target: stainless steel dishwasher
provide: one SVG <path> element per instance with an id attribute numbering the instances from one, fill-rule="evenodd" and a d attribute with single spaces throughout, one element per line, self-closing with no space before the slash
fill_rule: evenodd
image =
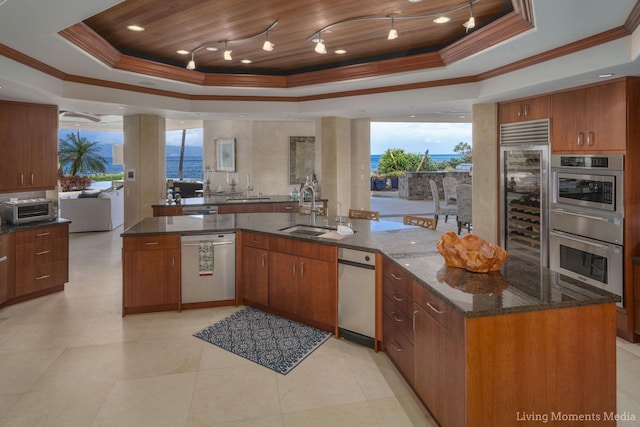
<path id="1" fill-rule="evenodd" d="M 230 300 L 235 300 L 235 233 L 230 233 L 218 234 L 185 235 L 181 239 L 181 300 L 182 304 L 191 303 Z M 204 257 L 212 256 L 212 264 L 210 258 L 203 262 Z"/>
<path id="2" fill-rule="evenodd" d="M 338 324 L 340 335 L 346 339 L 374 348 L 375 338 L 375 254 L 368 252 L 343 248 L 339 248 L 338 255 Z"/>

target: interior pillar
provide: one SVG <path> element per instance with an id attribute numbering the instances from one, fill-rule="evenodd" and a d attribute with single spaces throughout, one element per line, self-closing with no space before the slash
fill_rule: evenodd
<path id="1" fill-rule="evenodd" d="M 367 117 L 366 119 L 357 119 L 351 120 L 351 200 L 350 207 L 356 209 L 369 210 L 371 201 L 370 188 L 370 177 L 371 173 L 370 166 L 371 163 L 370 158 L 371 148 L 370 133 L 371 121 Z"/>
<path id="2" fill-rule="evenodd" d="M 472 106 L 472 125 L 473 191 L 472 195 L 473 205 L 472 214 L 473 232 L 493 243 L 500 244 L 499 230 L 500 222 L 498 209 L 499 203 L 499 151 L 498 128 L 498 113 L 497 104 L 477 104 Z"/>
<path id="3" fill-rule="evenodd" d="M 328 199 L 328 216 L 335 216 L 338 212 L 337 204 L 341 202 L 341 214 L 345 216 L 351 205 L 351 120 L 337 117 L 320 118 L 317 128 L 317 133 L 321 142 L 319 147 L 321 160 L 320 164 L 321 170 L 321 194 L 322 198 Z"/>
<path id="4" fill-rule="evenodd" d="M 129 115 L 123 117 L 123 126 L 124 188 L 125 193 L 124 214 L 124 229 L 128 228 L 145 218 L 153 216 L 152 205 L 162 202 L 166 197 L 166 123 L 163 117 L 152 115 Z"/>

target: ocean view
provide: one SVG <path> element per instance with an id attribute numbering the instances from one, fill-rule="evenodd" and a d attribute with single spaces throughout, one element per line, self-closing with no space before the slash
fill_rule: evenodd
<path id="1" fill-rule="evenodd" d="M 183 178 L 188 179 L 203 180 L 203 165 L 201 156 L 185 156 L 183 164 Z M 178 178 L 179 157 L 166 157 L 166 174 L 167 178 Z M 111 156 L 104 156 L 108 160 L 107 173 L 123 173 L 123 165 L 113 165 Z M 433 154 L 429 156 L 435 161 L 439 162 L 455 158 L 459 158 L 463 156 L 456 154 Z M 377 171 L 381 154 L 370 155 L 370 165 L 372 171 Z"/>

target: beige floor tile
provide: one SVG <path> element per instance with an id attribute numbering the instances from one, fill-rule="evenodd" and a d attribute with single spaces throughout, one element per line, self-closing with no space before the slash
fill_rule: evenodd
<path id="1" fill-rule="evenodd" d="M 274 416 L 259 417 L 257 418 L 244 420 L 227 423 L 219 424 L 213 424 L 209 427 L 283 427 L 283 423 L 282 418 L 279 414 Z M 192 427 L 192 425 L 188 423 L 187 427 Z"/>
<path id="2" fill-rule="evenodd" d="M 22 323 L 14 326 L 16 332 L 2 341 L 0 349 L 0 353 L 24 352 L 58 348 L 65 347 L 83 331 L 87 327 L 86 322 L 75 320 L 53 321 L 46 321 L 40 319 L 36 322 Z"/>
<path id="3" fill-rule="evenodd" d="M 380 426 L 407 427 L 437 427 L 437 424 L 429 414 L 425 414 L 423 409 L 412 396 L 408 395 L 401 396 L 369 401 L 371 407 Z"/>
<path id="4" fill-rule="evenodd" d="M 246 365 L 248 363 L 252 363 L 241 357 L 218 347 L 214 345 L 205 343 L 202 353 L 199 369 L 200 372 L 204 372 L 224 368 Z"/>
<path id="5" fill-rule="evenodd" d="M 300 426 L 311 427 L 370 427 L 379 426 L 375 416 L 367 402 L 360 402 L 353 404 L 314 409 L 300 412 L 296 412 L 283 415 L 283 425 L 286 427 L 296 427 Z"/>
<path id="6" fill-rule="evenodd" d="M 120 381 L 113 386 L 91 427 L 124 426 L 149 427 L 177 427 L 186 426 L 187 418 L 197 375 L 196 373 L 189 373 L 148 378 Z"/>
<path id="7" fill-rule="evenodd" d="M 85 427 L 90 426 L 105 400 L 112 386 L 111 384 L 94 384 L 92 385 L 70 385 L 56 389 L 30 392 L 23 394 L 6 416 L 0 421 L 3 427 L 20 427 L 24 426 L 35 427 Z"/>
<path id="8" fill-rule="evenodd" d="M 278 388 L 283 413 L 288 413 L 365 401 L 365 396 L 352 369 L 348 364 L 344 355 L 337 357 L 331 346 L 326 351 L 322 345 L 287 375 L 278 377 Z"/>
<path id="9" fill-rule="evenodd" d="M 189 417 L 189 427 L 199 427 L 217 425 L 244 420 L 253 420 L 260 417 L 267 417 L 279 415 L 280 409 L 276 376 L 280 375 L 268 369 L 247 361 L 245 365 L 198 373 L 196 385 Z"/>
<path id="10" fill-rule="evenodd" d="M 2 420 L 7 416 L 9 412 L 15 405 L 22 396 L 22 394 L 15 394 L 11 395 L 0 395 L 0 425 Z"/>
<path id="11" fill-rule="evenodd" d="M 72 347 L 98 345 L 115 343 L 136 341 L 140 339 L 150 321 L 145 319 L 127 318 L 108 316 L 94 317 L 86 321 L 87 327 L 79 334 L 69 341 L 68 346 Z"/>
<path id="12" fill-rule="evenodd" d="M 30 352 L 10 353 L 0 353 L 0 395 L 7 395 L 23 393 L 29 390 L 38 379 L 54 362 L 63 352 L 62 348 L 50 349 Z"/>
<path id="13" fill-rule="evenodd" d="M 204 342 L 194 337 L 189 335 L 180 337 L 173 337 L 150 340 L 140 340 L 135 343 L 134 351 L 127 355 L 126 378 L 138 378 L 192 372 L 196 372 L 199 367 Z"/>
<path id="14" fill-rule="evenodd" d="M 71 384 L 113 383 L 125 377 L 130 358 L 134 351 L 135 343 L 116 343 L 112 344 L 67 348 L 41 376 L 31 389 L 38 390 L 56 388 Z"/>
<path id="15" fill-rule="evenodd" d="M 617 415 L 624 416 L 624 420 L 618 421 L 617 426 L 635 426 L 640 425 L 640 395 L 636 395 L 630 396 L 623 392 L 619 391 L 617 393 Z"/>

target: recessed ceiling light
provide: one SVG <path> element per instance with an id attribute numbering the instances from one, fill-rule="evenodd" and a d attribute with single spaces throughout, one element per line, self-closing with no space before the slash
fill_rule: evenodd
<path id="1" fill-rule="evenodd" d="M 128 25 L 127 28 L 128 29 L 132 31 L 140 32 L 145 30 L 145 28 L 137 25 Z"/>
<path id="2" fill-rule="evenodd" d="M 212 52 L 218 51 L 218 48 L 216 47 L 206 47 L 206 50 Z"/>
<path id="3" fill-rule="evenodd" d="M 182 55 L 186 55 L 190 53 L 189 51 L 181 49 L 175 52 Z"/>
<path id="4" fill-rule="evenodd" d="M 434 23 L 441 24 L 446 23 L 450 21 L 450 18 L 445 16 L 441 16 L 433 20 Z"/>
<path id="5" fill-rule="evenodd" d="M 606 78 L 611 77 L 615 74 L 611 73 L 604 73 L 599 75 L 598 74 L 598 78 Z"/>
<path id="6" fill-rule="evenodd" d="M 417 117 L 415 116 L 417 115 L 411 115 L 408 117 L 413 118 Z"/>
<path id="7" fill-rule="evenodd" d="M 7 0 L 0 0 L 0 5 L 4 4 L 4 2 L 5 4 Z"/>
<path id="8" fill-rule="evenodd" d="M 240 63 L 246 64 L 250 64 L 253 62 L 249 59 L 244 59 L 240 61 L 242 62 Z"/>
<path id="9" fill-rule="evenodd" d="M 423 1 L 421 0 L 407 0 L 411 3 L 417 3 Z"/>
<path id="10" fill-rule="evenodd" d="M 337 49 L 339 50 L 335 50 L 334 53 L 341 55 L 342 54 L 346 54 L 347 51 L 343 49 Z"/>

